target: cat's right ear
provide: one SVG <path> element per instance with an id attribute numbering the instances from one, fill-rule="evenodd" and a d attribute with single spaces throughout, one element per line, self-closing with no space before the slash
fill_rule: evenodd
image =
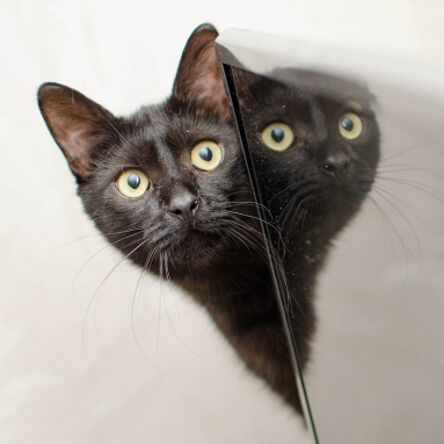
<path id="1" fill-rule="evenodd" d="M 71 170 L 79 183 L 86 180 L 94 168 L 94 161 L 103 150 L 115 137 L 115 123 L 116 119 L 110 112 L 77 91 L 66 86 L 55 83 L 45 83 L 38 89 L 38 105 L 50 132 L 67 159 Z"/>

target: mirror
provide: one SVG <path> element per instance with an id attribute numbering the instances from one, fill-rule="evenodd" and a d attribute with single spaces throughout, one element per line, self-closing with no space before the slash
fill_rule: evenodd
<path id="1" fill-rule="evenodd" d="M 310 55 L 311 67 L 293 59 L 291 54 L 305 54 L 301 51 L 275 56 L 266 37 L 248 39 L 248 44 L 234 45 L 232 36 L 219 49 L 243 147 L 255 191 L 258 209 L 269 250 L 269 259 L 277 281 L 276 290 L 282 303 L 284 324 L 291 330 L 287 337 L 295 355 L 300 399 L 308 398 L 306 418 L 319 442 L 337 443 L 438 442 L 442 434 L 439 418 L 444 406 L 444 385 L 439 381 L 444 362 L 439 352 L 444 339 L 444 328 L 440 319 L 444 309 L 442 268 L 444 247 L 440 230 L 444 218 L 443 177 L 440 133 L 444 101 L 420 84 L 407 62 L 403 71 L 396 63 L 384 65 L 382 60 L 361 57 L 339 68 L 340 60 L 350 60 L 339 51 L 334 70 L 325 66 L 335 58 L 315 58 L 332 50 L 324 47 Z"/>

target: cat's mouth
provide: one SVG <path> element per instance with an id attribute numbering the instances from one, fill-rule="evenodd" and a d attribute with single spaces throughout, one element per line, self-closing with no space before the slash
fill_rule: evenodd
<path id="1" fill-rule="evenodd" d="M 227 213 L 213 214 L 213 218 L 207 217 L 205 221 L 197 218 L 191 223 L 185 220 L 163 232 L 155 239 L 151 238 L 149 249 L 155 251 L 154 256 L 166 257 L 180 269 L 184 267 L 188 269 L 194 265 L 200 266 L 204 263 L 210 264 L 215 259 L 220 258 L 226 245 L 240 244 L 244 245 L 248 244 L 253 248 L 258 241 L 255 230 L 241 218 L 243 209 L 236 207 L 236 218 L 227 217 Z"/>
<path id="2" fill-rule="evenodd" d="M 194 261 L 204 258 L 210 259 L 215 253 L 218 247 L 222 242 L 222 237 L 220 233 L 214 231 L 202 230 L 195 228 L 190 228 L 182 233 L 172 233 L 163 237 L 157 244 L 156 248 L 160 251 L 166 254 L 176 263 Z"/>

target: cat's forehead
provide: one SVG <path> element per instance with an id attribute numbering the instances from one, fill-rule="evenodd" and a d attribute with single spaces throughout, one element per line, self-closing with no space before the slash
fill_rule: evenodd
<path id="1" fill-rule="evenodd" d="M 143 106 L 135 113 L 127 119 L 129 132 L 135 135 L 143 135 L 144 133 L 154 135 L 162 136 L 168 128 L 168 116 L 163 106 L 157 105 L 153 105 L 149 106 Z"/>
<path id="2" fill-rule="evenodd" d="M 193 106 L 189 104 L 178 104 L 167 102 L 163 104 L 148 106 L 142 108 L 129 119 L 130 129 L 131 133 L 135 136 L 150 141 L 162 141 L 167 144 L 178 145 L 187 145 L 206 138 L 217 141 L 232 140 L 234 132 L 231 126 L 212 115 L 203 117 L 197 113 Z"/>
<path id="3" fill-rule="evenodd" d="M 324 94 L 321 92 L 304 90 L 304 89 L 299 90 L 285 86 L 281 88 L 280 92 L 275 96 L 276 104 L 284 110 L 295 112 L 299 111 L 303 112 L 310 111 L 314 109 L 321 110 L 325 113 L 336 110 L 342 111 L 345 109 L 361 113 L 367 113 L 371 112 L 371 96 L 364 90 L 356 88 L 337 92 L 336 94 Z"/>
<path id="4" fill-rule="evenodd" d="M 244 100 L 247 109 L 260 120 L 273 120 L 275 115 L 277 118 L 286 116 L 299 122 L 310 121 L 314 115 L 324 115 L 324 118 L 337 118 L 337 112 L 342 113 L 347 110 L 371 116 L 374 103 L 373 97 L 365 86 L 351 82 L 340 82 L 324 76 L 313 79 L 310 75 L 309 81 L 300 82 L 299 86 L 286 84 L 267 78 L 262 78 L 252 83 L 249 94 Z"/>

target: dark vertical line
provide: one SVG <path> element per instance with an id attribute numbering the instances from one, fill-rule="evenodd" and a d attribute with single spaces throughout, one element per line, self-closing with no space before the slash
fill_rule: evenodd
<path id="1" fill-rule="evenodd" d="M 302 375 L 302 367 L 297 350 L 296 343 L 288 312 L 285 308 L 285 302 L 287 294 L 286 287 L 285 276 L 278 272 L 277 264 L 279 259 L 275 250 L 272 246 L 272 238 L 267 224 L 263 223 L 266 216 L 263 212 L 262 201 L 259 185 L 248 144 L 239 103 L 238 101 L 236 87 L 232 72 L 232 66 L 223 63 L 221 66 L 228 95 L 231 100 L 231 106 L 237 123 L 236 127 L 237 133 L 243 152 L 249 178 L 253 191 L 255 201 L 259 204 L 256 208 L 259 216 L 261 228 L 265 239 L 266 252 L 269 260 L 274 289 L 289 349 L 291 361 L 295 377 L 295 382 L 298 389 L 302 408 L 307 426 L 311 431 L 316 444 L 319 444 L 319 442 Z"/>

